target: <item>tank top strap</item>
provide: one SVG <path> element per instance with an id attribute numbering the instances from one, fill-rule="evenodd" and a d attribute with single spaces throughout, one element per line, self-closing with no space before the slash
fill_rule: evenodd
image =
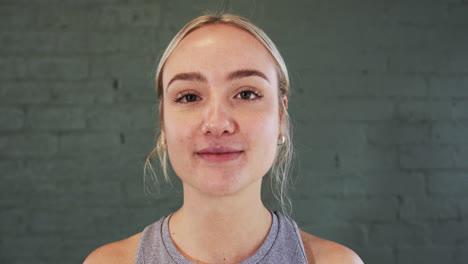
<path id="1" fill-rule="evenodd" d="M 135 259 L 135 264 L 141 264 L 164 263 L 176 263 L 173 262 L 165 249 L 161 233 L 162 229 L 162 225 L 164 221 L 167 217 L 162 217 L 161 219 L 154 223 L 148 226 L 143 230 L 139 243 Z"/>

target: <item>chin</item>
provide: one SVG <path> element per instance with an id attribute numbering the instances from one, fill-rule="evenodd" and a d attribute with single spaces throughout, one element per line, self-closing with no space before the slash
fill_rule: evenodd
<path id="1" fill-rule="evenodd" d="M 211 173 L 208 172 L 200 174 L 199 175 L 197 183 L 197 188 L 203 193 L 208 195 L 217 196 L 226 196 L 233 195 L 237 193 L 248 186 L 250 182 L 248 178 L 244 173 L 232 172 L 226 173 L 221 173 L 219 172 L 215 173 L 211 172 Z"/>

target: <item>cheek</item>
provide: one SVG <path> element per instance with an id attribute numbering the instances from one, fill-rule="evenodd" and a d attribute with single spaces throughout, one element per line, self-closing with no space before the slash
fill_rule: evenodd
<path id="1" fill-rule="evenodd" d="M 247 136 L 251 144 L 258 145 L 260 144 L 264 146 L 261 147 L 264 151 L 271 150 L 276 148 L 277 139 L 279 134 L 279 119 L 277 115 L 273 114 L 275 111 L 269 111 L 264 113 L 258 112 L 255 114 L 250 113 L 248 120 L 244 120 L 243 125 L 244 123 L 244 131 L 249 134 Z"/>
<path id="2" fill-rule="evenodd" d="M 181 119 L 178 117 L 166 112 L 164 116 L 165 124 L 164 124 L 167 142 L 169 150 L 172 150 L 176 151 L 181 150 L 182 147 L 193 141 L 192 140 L 193 135 L 192 126 L 188 123 L 187 119 Z"/>

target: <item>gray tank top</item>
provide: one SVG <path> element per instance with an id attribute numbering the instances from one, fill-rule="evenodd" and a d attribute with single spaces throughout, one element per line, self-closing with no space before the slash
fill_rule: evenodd
<path id="1" fill-rule="evenodd" d="M 299 264 L 308 263 L 305 254 L 304 249 L 297 224 L 292 220 L 284 216 L 280 213 L 271 211 L 273 218 L 272 225 L 266 239 L 258 250 L 250 257 L 240 264 L 275 263 L 282 263 Z M 168 229 L 168 221 L 171 215 L 169 215 L 150 225 L 145 228 L 141 236 L 139 243 L 135 260 L 135 264 L 175 263 L 178 264 L 195 264 L 182 256 L 176 248 L 170 236 Z"/>

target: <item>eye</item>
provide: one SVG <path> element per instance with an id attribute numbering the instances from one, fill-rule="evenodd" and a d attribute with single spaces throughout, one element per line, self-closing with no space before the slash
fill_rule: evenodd
<path id="1" fill-rule="evenodd" d="M 241 99 L 248 100 L 257 100 L 261 98 L 262 96 L 255 91 L 251 90 L 245 90 L 238 93 L 236 97 Z"/>
<path id="2" fill-rule="evenodd" d="M 178 103 L 189 103 L 194 102 L 200 99 L 199 98 L 197 95 L 196 95 L 192 93 L 186 93 L 178 96 L 174 101 Z"/>

